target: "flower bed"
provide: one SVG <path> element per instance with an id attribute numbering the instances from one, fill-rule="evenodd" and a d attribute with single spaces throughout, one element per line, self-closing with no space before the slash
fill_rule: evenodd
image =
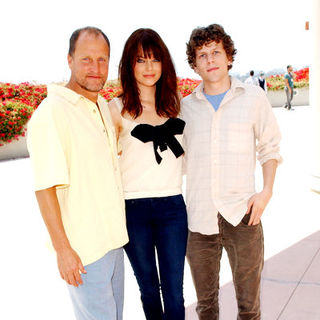
<path id="1" fill-rule="evenodd" d="M 16 101 L 10 101 L 3 103 L 0 109 L 0 140 L 4 142 L 10 143 L 14 139 L 18 140 L 19 135 L 24 137 L 26 129 L 24 127 L 28 120 L 30 119 L 34 109 L 32 107 L 20 102 Z M 4 144 L 0 143 L 0 147 Z"/>
<path id="2" fill-rule="evenodd" d="M 7 83 L 0 83 L 0 147 L 4 145 L 4 143 L 9 143 L 14 140 L 18 140 L 20 136 L 25 136 L 25 125 L 30 118 L 33 112 L 44 98 L 46 97 L 46 86 L 42 85 L 37 86 L 27 83 L 22 83 L 18 85 Z"/>
<path id="3" fill-rule="evenodd" d="M 179 78 L 178 81 L 178 87 L 179 91 L 183 97 L 184 97 L 192 93 L 193 91 L 201 82 L 200 80 L 191 79 L 187 78 Z"/>
<path id="4" fill-rule="evenodd" d="M 294 72 L 295 76 L 294 84 L 294 88 L 308 88 L 309 86 L 309 68 L 304 68 L 302 69 Z M 285 85 L 284 78 L 284 74 L 279 74 L 281 75 L 273 75 L 266 78 L 268 90 L 275 91 L 279 91 L 284 89 Z"/>
<path id="5" fill-rule="evenodd" d="M 32 107 L 35 109 L 46 96 L 47 94 L 47 90 L 45 85 L 34 85 L 25 82 L 18 85 L 9 83 L 0 83 L 0 104 L 6 102 L 13 101 L 17 101 L 24 104 Z"/>
<path id="6" fill-rule="evenodd" d="M 47 95 L 47 89 L 45 85 L 35 85 L 28 83 L 22 83 L 18 85 L 7 83 L 0 83 L 0 147 L 14 140 L 18 140 L 20 137 L 25 135 L 25 128 L 26 124 L 33 112 Z M 99 93 L 108 101 L 117 96 L 121 93 L 121 88 L 118 80 L 113 80 L 107 82 L 103 90 Z M 187 78 L 178 78 L 178 87 L 179 91 L 183 97 L 188 96 L 201 81 Z M 294 84 L 295 88 L 308 88 L 309 84 L 309 68 L 305 68 L 295 72 L 296 76 Z M 276 91 L 283 90 L 284 84 L 283 75 L 271 76 L 266 78 L 269 91 Z"/>

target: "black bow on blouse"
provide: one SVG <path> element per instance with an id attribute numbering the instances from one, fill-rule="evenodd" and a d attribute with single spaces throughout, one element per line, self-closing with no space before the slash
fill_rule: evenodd
<path id="1" fill-rule="evenodd" d="M 171 149 L 177 159 L 181 155 L 185 152 L 182 147 L 174 135 L 177 134 L 182 134 L 185 126 L 185 122 L 178 118 L 169 118 L 164 124 L 155 126 L 150 125 L 146 124 L 139 124 L 131 131 L 131 135 L 136 138 L 145 143 L 151 141 L 153 141 L 154 152 L 157 163 L 160 164 L 162 159 L 157 150 L 159 146 L 161 152 L 167 149 L 167 145 Z"/>

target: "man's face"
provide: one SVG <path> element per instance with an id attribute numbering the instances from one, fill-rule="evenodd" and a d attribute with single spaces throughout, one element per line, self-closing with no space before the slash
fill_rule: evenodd
<path id="1" fill-rule="evenodd" d="M 292 66 L 291 65 L 288 69 L 288 73 L 289 71 L 291 73 L 293 70 Z"/>
<path id="2" fill-rule="evenodd" d="M 228 76 L 228 67 L 231 63 L 231 60 L 228 58 L 221 42 L 217 43 L 213 41 L 201 47 L 196 49 L 196 55 L 194 71 L 200 75 L 204 82 L 214 82 L 216 83 L 221 81 Z"/>
<path id="3" fill-rule="evenodd" d="M 84 90 L 88 92 L 95 93 L 99 92 L 103 87 L 107 79 L 109 63 L 109 47 L 103 36 L 99 34 L 98 36 L 84 31 L 80 34 L 75 46 L 75 50 L 72 56 L 68 55 L 68 63 L 71 70 L 71 77 L 70 81 L 74 85 L 76 89 L 78 88 L 80 92 Z"/>

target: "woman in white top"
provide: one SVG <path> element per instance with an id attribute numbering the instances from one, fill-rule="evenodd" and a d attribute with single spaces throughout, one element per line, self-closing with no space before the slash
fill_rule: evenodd
<path id="1" fill-rule="evenodd" d="M 141 298 L 146 319 L 158 320 L 162 319 L 183 320 L 185 316 L 183 293 L 183 277 L 187 235 L 187 220 L 185 203 L 181 194 L 182 176 L 182 156 L 184 152 L 181 146 L 185 122 L 177 117 L 180 111 L 180 104 L 177 89 L 177 78 L 169 51 L 159 35 L 151 29 L 138 29 L 130 36 L 125 45 L 119 67 L 119 75 L 124 94 L 110 102 L 110 108 L 114 121 L 121 149 L 120 163 L 126 206 L 127 227 L 130 241 L 125 248 L 140 288 Z M 163 299 L 163 308 L 160 296 L 160 286 Z M 159 270 L 157 269 L 156 254 L 158 261 Z"/>

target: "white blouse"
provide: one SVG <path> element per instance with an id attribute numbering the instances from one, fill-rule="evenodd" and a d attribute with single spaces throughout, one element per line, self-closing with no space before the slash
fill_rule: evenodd
<path id="1" fill-rule="evenodd" d="M 122 129 L 119 138 L 119 143 L 122 149 L 122 152 L 119 160 L 125 199 L 129 199 L 170 196 L 174 195 L 181 194 L 182 178 L 182 167 L 183 155 L 177 158 L 168 146 L 162 153 L 158 147 L 158 152 L 162 159 L 159 165 L 156 160 L 152 141 L 144 143 L 137 138 L 131 135 L 131 131 L 140 123 L 122 117 Z M 120 110 L 120 113 L 123 107 L 122 101 L 118 98 L 113 99 Z M 174 136 L 182 146 L 183 133 Z"/>

